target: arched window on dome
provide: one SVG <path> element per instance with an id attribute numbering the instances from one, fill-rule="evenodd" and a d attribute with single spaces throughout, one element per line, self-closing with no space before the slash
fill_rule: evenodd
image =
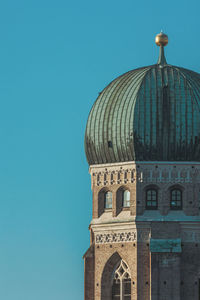
<path id="1" fill-rule="evenodd" d="M 104 208 L 107 209 L 111 209 L 112 207 L 112 192 L 108 191 L 104 193 Z"/>
<path id="2" fill-rule="evenodd" d="M 122 260 L 120 260 L 120 261 L 115 269 L 113 273 L 112 293 L 112 300 L 131 300 L 131 278 L 129 269 L 126 263 Z"/>
<path id="3" fill-rule="evenodd" d="M 151 188 L 149 189 L 147 189 L 146 192 L 146 209 L 153 210 L 157 209 L 158 207 L 157 190 L 154 188 L 155 189 Z"/>
<path id="4" fill-rule="evenodd" d="M 130 191 L 128 190 L 123 190 L 122 195 L 122 207 L 130 207 Z"/>
<path id="5" fill-rule="evenodd" d="M 181 210 L 182 208 L 182 191 L 180 189 L 176 188 L 175 188 L 171 190 L 170 201 L 170 208 L 173 210 Z"/>

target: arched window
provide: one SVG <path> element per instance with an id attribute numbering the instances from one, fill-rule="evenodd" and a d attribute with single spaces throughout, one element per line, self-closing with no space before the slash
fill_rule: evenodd
<path id="1" fill-rule="evenodd" d="M 146 209 L 150 209 L 152 210 L 157 209 L 158 205 L 157 196 L 157 190 L 155 189 L 150 189 L 146 190 Z"/>
<path id="2" fill-rule="evenodd" d="M 171 209 L 175 210 L 179 210 L 182 209 L 182 192 L 181 190 L 176 188 L 177 189 L 173 189 L 171 190 L 170 205 Z"/>
<path id="3" fill-rule="evenodd" d="M 130 207 L 130 191 L 126 190 L 123 190 L 122 197 L 122 206 L 125 207 Z"/>
<path id="4" fill-rule="evenodd" d="M 121 260 L 117 266 L 117 267 L 114 272 L 113 276 L 112 295 L 112 300 L 131 300 L 131 280 L 129 268 L 123 260 Z"/>
<path id="5" fill-rule="evenodd" d="M 107 209 L 111 209 L 112 207 L 112 192 L 108 191 L 109 192 L 105 192 L 104 197 L 104 208 Z"/>

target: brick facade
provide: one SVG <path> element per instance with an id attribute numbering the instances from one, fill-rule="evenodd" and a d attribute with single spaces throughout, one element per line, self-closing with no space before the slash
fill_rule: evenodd
<path id="1" fill-rule="evenodd" d="M 113 270 L 120 259 L 124 260 L 129 267 L 131 279 L 131 299 L 144 300 L 166 300 L 170 299 L 177 300 L 200 300 L 199 292 L 200 266 L 200 215 L 199 211 L 200 201 L 200 163 L 174 162 L 129 162 L 121 163 L 89 166 L 92 180 L 93 202 L 93 218 L 90 225 L 91 239 L 90 247 L 84 256 L 85 264 L 85 300 L 111 300 Z M 157 210 L 146 210 L 146 190 L 150 187 L 157 189 L 158 205 Z M 178 188 L 182 193 L 182 210 L 172 210 L 170 206 L 171 188 Z M 130 207 L 123 208 L 120 192 L 122 188 L 130 191 Z M 112 209 L 104 209 L 104 194 L 107 190 L 112 192 Z"/>

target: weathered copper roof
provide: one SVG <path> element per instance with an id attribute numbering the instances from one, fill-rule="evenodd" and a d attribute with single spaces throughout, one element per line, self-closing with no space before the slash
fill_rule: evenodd
<path id="1" fill-rule="evenodd" d="M 94 164 L 118 162 L 139 160 L 144 161 L 200 161 L 200 74 L 186 69 L 167 64 L 164 55 L 164 50 L 161 48 L 158 64 L 130 71 L 117 78 L 106 87 L 99 96 L 93 106 L 88 119 L 85 136 L 85 149 L 87 158 L 89 165 Z"/>

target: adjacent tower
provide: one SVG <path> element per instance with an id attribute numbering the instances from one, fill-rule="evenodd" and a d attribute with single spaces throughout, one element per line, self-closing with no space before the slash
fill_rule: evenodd
<path id="1" fill-rule="evenodd" d="M 85 266 L 85 300 L 192 300 L 200 300 L 200 140 L 200 74 L 183 68 L 170 65 L 165 60 L 164 47 L 168 42 L 168 37 L 163 33 L 156 35 L 156 44 L 161 48 L 157 64 L 130 71 L 113 80 L 100 94 L 93 106 L 88 119 L 85 136 L 85 151 L 90 168 L 93 196 L 93 216 L 90 226 L 91 244 L 84 256 Z"/>

